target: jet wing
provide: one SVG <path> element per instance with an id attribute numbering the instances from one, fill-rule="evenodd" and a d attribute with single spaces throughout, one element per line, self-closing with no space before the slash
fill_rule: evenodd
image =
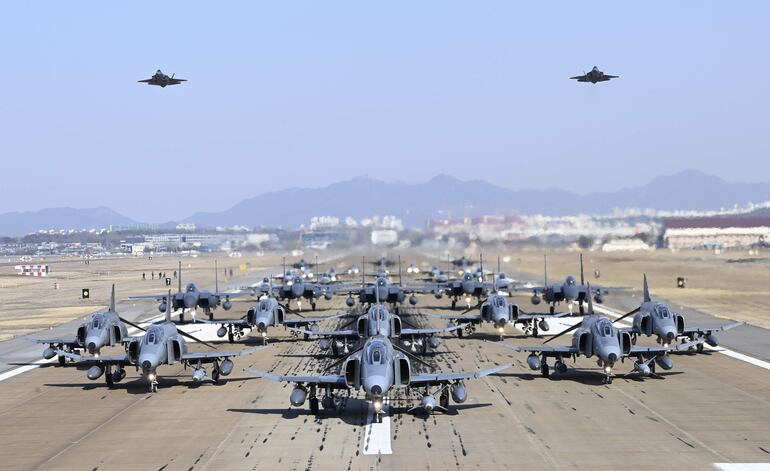
<path id="1" fill-rule="evenodd" d="M 268 347 L 258 347 L 256 348 L 252 348 L 239 351 L 223 352 L 218 351 L 210 352 L 192 352 L 183 354 L 180 359 L 184 361 L 207 360 L 213 360 L 226 357 L 243 356 L 251 354 Z"/>
<path id="2" fill-rule="evenodd" d="M 85 356 L 56 349 L 57 353 L 62 356 L 69 358 L 77 362 L 87 362 L 89 361 L 105 363 L 130 363 L 129 358 L 127 354 L 106 355 L 92 356 Z"/>
<path id="3" fill-rule="evenodd" d="M 699 327 L 695 327 L 685 328 L 681 334 L 687 335 L 698 334 L 702 335 L 706 335 L 710 334 L 714 332 L 726 331 L 739 326 L 743 324 L 743 322 L 734 322 L 736 323 L 727 324 L 715 327 L 707 328 Z"/>
<path id="4" fill-rule="evenodd" d="M 245 296 L 251 296 L 251 291 L 239 291 L 235 292 L 219 292 L 213 293 L 214 295 L 219 297 L 222 298 L 233 298 Z"/>
<path id="5" fill-rule="evenodd" d="M 145 79 L 141 80 L 138 80 L 139 83 L 150 83 L 154 80 L 152 79 Z"/>
<path id="6" fill-rule="evenodd" d="M 342 313 L 333 316 L 323 317 L 306 317 L 295 319 L 284 319 L 283 324 L 288 326 L 295 325 L 305 325 L 313 323 L 317 323 L 337 319 L 343 317 L 348 316 L 348 313 Z"/>
<path id="7" fill-rule="evenodd" d="M 346 384 L 344 376 L 338 375 L 306 376 L 289 376 L 279 375 L 272 373 L 249 369 L 244 369 L 244 371 L 257 377 L 266 379 L 277 382 L 311 383 L 313 384 L 335 386 L 346 386 Z"/>
<path id="8" fill-rule="evenodd" d="M 419 329 L 401 328 L 401 336 L 408 335 L 428 335 L 440 333 L 445 333 L 454 331 L 463 327 L 462 325 L 455 325 L 455 326 L 443 328 L 435 329 Z"/>
<path id="9" fill-rule="evenodd" d="M 542 293 L 547 288 L 544 286 L 517 286 L 512 288 L 512 291 L 521 292 L 527 292 Z"/>
<path id="10" fill-rule="evenodd" d="M 26 338 L 24 339 L 39 344 L 63 345 L 72 346 L 78 346 L 80 345 L 76 339 L 62 339 L 58 338 L 50 339 L 40 339 Z"/>
<path id="11" fill-rule="evenodd" d="M 444 319 L 461 322 L 470 322 L 481 321 L 482 319 L 481 314 L 471 315 L 460 315 L 462 314 L 455 315 L 429 314 L 425 313 L 424 315 L 435 318 Z"/>
<path id="12" fill-rule="evenodd" d="M 578 76 L 570 77 L 570 79 L 580 81 L 587 81 L 587 76 L 585 75 L 580 75 L 582 76 Z"/>
<path id="13" fill-rule="evenodd" d="M 132 296 L 127 299 L 152 299 L 160 301 L 164 299 L 169 296 L 167 294 L 164 294 L 160 295 L 146 295 Z M 172 295 L 173 297 L 173 292 Z"/>
<path id="14" fill-rule="evenodd" d="M 519 312 L 517 319 L 518 320 L 546 319 L 547 318 L 560 318 L 569 316 L 572 314 L 569 312 L 564 312 L 551 314 L 547 313 L 525 313 Z"/>
<path id="15" fill-rule="evenodd" d="M 186 79 L 178 79 L 174 78 L 169 80 L 169 85 L 173 85 L 180 84 L 187 81 Z"/>
<path id="16" fill-rule="evenodd" d="M 641 353 L 663 353 L 673 351 L 685 351 L 699 344 L 704 342 L 704 339 L 699 339 L 694 341 L 683 343 L 676 345 L 671 345 L 667 346 L 659 345 L 645 346 L 633 345 L 629 353 L 631 355 Z"/>
<path id="17" fill-rule="evenodd" d="M 473 372 L 449 373 L 424 373 L 411 375 L 409 386 L 417 386 L 429 384 L 443 383 L 444 384 L 469 379 L 478 379 L 493 374 L 511 367 L 513 365 L 505 364 L 484 370 Z"/>
<path id="18" fill-rule="evenodd" d="M 244 319 L 228 319 L 216 320 L 200 319 L 196 319 L 195 322 L 198 323 L 214 324 L 219 325 L 230 325 L 249 326 L 248 320 Z"/>
<path id="19" fill-rule="evenodd" d="M 531 352 L 549 354 L 559 354 L 570 355 L 579 353 L 578 349 L 573 346 L 550 346 L 546 345 L 524 346 L 516 346 L 501 342 L 491 342 L 494 344 L 514 351 L 525 352 Z"/>
<path id="20" fill-rule="evenodd" d="M 328 331 L 313 331 L 305 329 L 296 328 L 290 327 L 289 330 L 296 333 L 326 337 L 359 337 L 358 332 L 354 330 Z"/>

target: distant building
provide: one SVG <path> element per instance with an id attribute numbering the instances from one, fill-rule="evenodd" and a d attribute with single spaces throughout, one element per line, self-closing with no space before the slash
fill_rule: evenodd
<path id="1" fill-rule="evenodd" d="M 755 247 L 767 243 L 770 239 L 770 217 L 737 217 L 717 216 L 713 217 L 677 218 L 668 218 L 663 221 L 664 239 L 665 245 L 671 249 L 696 248 L 732 248 Z"/>
<path id="2" fill-rule="evenodd" d="M 632 238 L 630 239 L 613 239 L 603 244 L 601 248 L 602 252 L 617 252 L 621 251 L 625 252 L 644 251 L 653 250 L 650 246 L 640 239 L 636 238 Z"/>

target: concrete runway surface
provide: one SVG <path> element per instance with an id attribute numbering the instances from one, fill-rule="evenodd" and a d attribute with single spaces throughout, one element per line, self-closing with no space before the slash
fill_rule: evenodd
<path id="1" fill-rule="evenodd" d="M 358 469 L 711 469 L 715 463 L 770 463 L 770 369 L 717 352 L 674 355 L 674 368 L 650 379 L 620 374 L 632 370 L 631 361 L 615 367 L 619 377 L 606 386 L 595 362 L 579 358 L 576 365 L 583 368 L 545 379 L 526 366 L 526 355 L 494 346 L 497 336 L 490 326 L 482 326 L 476 333 L 461 340 L 454 336 L 445 336 L 436 352 L 425 358 L 441 372 L 481 369 L 512 362 L 512 369 L 468 383 L 469 401 L 431 416 L 406 412 L 415 401 L 393 396 L 386 406 L 389 414 L 381 424 L 372 424 L 372 408 L 356 394 L 341 399 L 335 410 L 322 410 L 317 418 L 307 409 L 289 406 L 290 386 L 248 376 L 241 369 L 252 368 L 285 374 L 320 373 L 334 360 L 324 356 L 315 342 L 296 341 L 280 328 L 270 332 L 276 337 L 268 350 L 234 360 L 236 366 L 224 385 L 195 384 L 180 365 L 160 367 L 160 391 L 152 395 L 131 367 L 125 380 L 109 390 L 102 379 L 91 383 L 79 369 L 46 363 L 17 375 L 22 363 L 38 360 L 42 348 L 28 345 L 23 352 L 0 342 L 0 360 L 4 369 L 0 378 L 0 458 L 3 469 L 140 469 L 144 470 L 237 469 L 354 470 Z M 770 332 L 746 325 L 741 332 L 724 334 L 723 346 L 761 359 L 770 357 Z M 426 295 L 404 317 L 414 324 L 441 326 L 443 322 L 423 316 L 419 312 L 448 313 L 449 300 Z M 607 298 L 606 307 L 617 314 L 633 305 L 633 299 L 613 296 Z M 527 345 L 543 342 L 509 327 L 506 342 Z M 157 317 L 156 305 L 149 302 L 131 313 L 134 318 Z M 317 303 L 330 315 L 344 308 L 344 297 Z M 185 327 L 206 339 L 214 337 L 215 327 L 197 325 Z M 249 303 L 239 302 L 231 312 L 216 311 L 216 319 L 243 313 Z M 534 310 L 525 295 L 517 299 L 523 309 Z M 223 350 L 241 349 L 244 344 L 221 344 Z M 256 337 L 246 337 L 245 346 L 261 345 Z M 744 339 L 751 339 L 750 351 L 740 350 Z M 746 465 L 734 468 L 722 464 L 720 469 L 753 469 Z M 714 326 L 724 319 L 703 318 Z M 555 342 L 570 342 L 568 335 Z M 561 330 L 555 323 L 550 333 Z"/>

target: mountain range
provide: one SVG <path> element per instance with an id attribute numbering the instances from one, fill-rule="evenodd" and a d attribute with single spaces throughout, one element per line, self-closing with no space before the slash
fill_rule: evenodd
<path id="1" fill-rule="evenodd" d="M 447 175 L 439 175 L 423 183 L 388 183 L 366 177 L 359 177 L 318 188 L 294 188 L 264 193 L 242 201 L 221 212 L 199 212 L 177 221 L 208 227 L 237 225 L 292 228 L 308 223 L 313 216 L 335 216 L 343 219 L 348 216 L 359 219 L 376 215 L 393 215 L 402 219 L 407 227 L 420 227 L 429 219 L 497 214 L 540 214 L 558 216 L 582 213 L 605 214 L 617 209 L 695 210 L 702 211 L 770 201 L 770 183 L 740 183 L 728 182 L 718 177 L 693 170 L 656 178 L 646 184 L 614 191 L 599 191 L 579 195 L 566 189 L 508 189 L 479 180 L 464 181 Z M 0 213 L 0 234 L 14 236 L 49 228 L 97 228 L 117 224 L 131 224 L 137 222 L 106 207 L 88 209 L 54 208 L 31 212 Z"/>

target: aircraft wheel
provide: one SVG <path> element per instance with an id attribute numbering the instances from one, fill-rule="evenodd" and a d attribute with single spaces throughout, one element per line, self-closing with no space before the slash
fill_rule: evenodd
<path id="1" fill-rule="evenodd" d="M 541 365 L 541 373 L 544 378 L 549 378 L 550 374 L 550 369 L 548 364 L 544 361 L 543 361 Z"/>
<path id="2" fill-rule="evenodd" d="M 425 338 L 423 341 L 423 343 L 421 349 L 421 353 L 422 355 L 426 355 L 428 351 L 428 342 Z"/>
<path id="3" fill-rule="evenodd" d="M 539 333 L 537 322 L 533 322 L 532 332 L 532 336 L 534 337 L 538 337 Z"/>
<path id="4" fill-rule="evenodd" d="M 449 394 L 447 390 L 445 389 L 441 394 L 439 400 L 439 405 L 444 408 L 447 409 L 449 408 Z"/>
<path id="5" fill-rule="evenodd" d="M 332 344 L 331 348 L 332 352 L 332 356 L 335 357 L 335 358 L 339 356 L 339 349 L 338 349 L 336 341 L 332 340 Z"/>
<path id="6" fill-rule="evenodd" d="M 458 338 L 462 339 L 463 337 L 463 328 L 461 327 L 456 330 Z"/>
<path id="7" fill-rule="evenodd" d="M 234 335 L 232 330 L 231 328 L 228 332 L 228 337 L 229 343 L 234 343 Z"/>
<path id="8" fill-rule="evenodd" d="M 653 375 L 655 374 L 656 366 L 655 362 L 653 360 L 649 365 L 651 375 Z"/>
<path id="9" fill-rule="evenodd" d="M 631 340 L 632 345 L 636 345 L 637 339 L 637 337 L 632 335 Z"/>
<path id="10" fill-rule="evenodd" d="M 112 372 L 110 372 L 108 371 L 105 375 L 105 380 L 108 387 L 111 388 L 114 386 L 113 376 Z"/>
<path id="11" fill-rule="evenodd" d="M 311 303 L 311 307 L 312 311 L 315 311 L 316 309 L 316 303 L 312 302 L 314 303 Z"/>
<path id="12" fill-rule="evenodd" d="M 613 378 L 612 376 L 606 376 L 605 379 L 605 384 L 612 384 Z"/>
<path id="13" fill-rule="evenodd" d="M 555 306 L 551 305 L 549 308 L 550 313 L 551 315 L 555 314 Z"/>
<path id="14" fill-rule="evenodd" d="M 213 383 L 215 384 L 219 384 L 220 377 L 220 373 L 218 368 L 214 368 L 211 375 Z"/>
<path id="15" fill-rule="evenodd" d="M 579 305 L 579 312 L 581 316 L 585 315 L 585 311 L 584 306 L 582 302 L 580 302 Z"/>
<path id="16" fill-rule="evenodd" d="M 213 321 L 213 312 L 210 311 L 208 314 L 209 320 L 212 321 Z"/>
<path id="17" fill-rule="evenodd" d="M 317 397 L 313 397 L 309 399 L 309 404 L 311 412 L 316 416 L 319 412 L 319 400 Z"/>
<path id="18" fill-rule="evenodd" d="M 66 357 L 62 355 L 59 355 L 58 358 L 58 362 L 60 366 L 66 366 Z"/>
<path id="19" fill-rule="evenodd" d="M 704 347 L 703 343 L 699 343 L 696 348 L 696 349 L 698 353 L 702 353 L 704 349 Z"/>
<path id="20" fill-rule="evenodd" d="M 457 304 L 456 300 L 453 300 L 451 303 L 451 308 L 454 309 L 456 308 L 456 302 Z"/>
<path id="21" fill-rule="evenodd" d="M 150 392 L 153 393 L 157 393 L 158 389 L 157 382 L 154 382 L 150 384 Z"/>
<path id="22" fill-rule="evenodd" d="M 305 333 L 304 335 L 304 339 L 305 341 L 309 340 L 309 334 Z"/>

